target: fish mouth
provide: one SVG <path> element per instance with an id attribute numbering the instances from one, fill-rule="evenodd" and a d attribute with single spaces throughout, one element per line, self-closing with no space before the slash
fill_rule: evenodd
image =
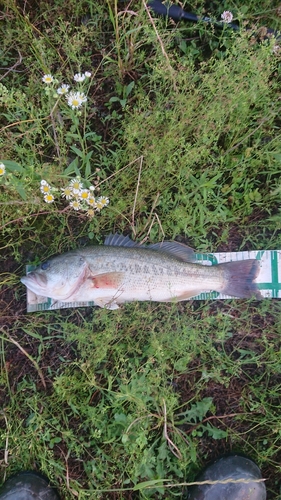
<path id="1" fill-rule="evenodd" d="M 42 275 L 33 271 L 30 271 L 26 276 L 21 278 L 21 282 L 28 288 L 36 293 L 39 291 L 41 293 L 46 287 L 47 283 L 47 279 L 45 275 Z"/>

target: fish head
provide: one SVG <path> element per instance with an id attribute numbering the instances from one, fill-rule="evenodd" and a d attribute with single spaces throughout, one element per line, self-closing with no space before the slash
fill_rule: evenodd
<path id="1" fill-rule="evenodd" d="M 36 294 L 42 296 L 62 301 L 70 298 L 73 293 L 76 293 L 86 277 L 88 268 L 87 263 L 83 257 L 77 253 L 73 252 L 69 252 L 69 253 L 52 258 L 44 262 L 38 266 L 32 271 L 28 273 L 25 277 L 21 278 L 21 282 L 29 289 Z"/>

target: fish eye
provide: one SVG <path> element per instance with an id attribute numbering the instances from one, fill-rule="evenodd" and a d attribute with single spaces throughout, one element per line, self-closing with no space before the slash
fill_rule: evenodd
<path id="1" fill-rule="evenodd" d="M 51 262 L 47 261 L 43 263 L 42 263 L 40 267 L 41 267 L 41 270 L 47 270 L 49 268 L 50 264 L 50 263 Z"/>

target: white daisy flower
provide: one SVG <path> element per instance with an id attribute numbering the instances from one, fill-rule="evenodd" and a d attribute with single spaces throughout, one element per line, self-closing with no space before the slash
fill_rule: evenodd
<path id="1" fill-rule="evenodd" d="M 5 167 L 4 163 L 1 162 L 0 165 L 0 176 L 4 175 L 6 171 L 6 167 Z"/>
<path id="2" fill-rule="evenodd" d="M 82 73 L 78 73 L 74 75 L 74 80 L 77 82 L 82 82 L 84 81 L 86 77 L 85 74 Z"/>
<path id="3" fill-rule="evenodd" d="M 88 205 L 94 208 L 96 207 L 96 201 L 94 197 L 93 196 L 89 196 L 91 197 L 88 197 L 87 202 Z"/>
<path id="4" fill-rule="evenodd" d="M 99 197 L 96 201 L 96 209 L 99 211 L 103 208 L 109 204 L 109 199 L 106 197 L 103 196 Z"/>
<path id="5" fill-rule="evenodd" d="M 67 186 L 66 188 L 61 188 L 62 193 L 62 197 L 66 198 L 68 200 L 72 198 L 73 196 L 73 191 L 71 186 Z"/>
<path id="6" fill-rule="evenodd" d="M 84 73 L 84 74 L 86 78 L 90 78 L 91 76 L 91 72 L 87 71 Z"/>
<path id="7" fill-rule="evenodd" d="M 46 203 L 50 203 L 54 202 L 54 196 L 50 193 L 46 194 L 45 193 L 44 200 Z"/>
<path id="8" fill-rule="evenodd" d="M 85 201 L 89 198 L 90 194 L 89 190 L 85 189 L 81 189 L 80 192 L 79 197 L 80 195 L 80 200 L 85 200 Z"/>
<path id="9" fill-rule="evenodd" d="M 68 93 L 70 86 L 71 85 L 63 84 L 57 89 L 57 93 L 60 95 L 63 95 Z"/>
<path id="10" fill-rule="evenodd" d="M 75 177 L 77 178 L 72 179 L 70 183 L 70 185 L 73 191 L 75 190 L 75 192 L 80 191 L 82 188 L 83 190 L 83 185 L 80 180 L 80 177 Z"/>
<path id="11" fill-rule="evenodd" d="M 45 74 L 42 78 L 43 83 L 49 84 L 53 82 L 54 80 L 53 76 L 50 74 Z"/>
<path id="12" fill-rule="evenodd" d="M 43 185 L 41 180 L 40 190 L 41 192 L 42 193 L 46 195 L 51 193 L 51 187 L 45 180 Z"/>
<path id="13" fill-rule="evenodd" d="M 221 15 L 221 18 L 223 22 L 227 23 L 231 23 L 233 19 L 233 15 L 232 12 L 228 11 L 224 11 Z"/>
<path id="14" fill-rule="evenodd" d="M 93 218 L 95 215 L 95 210 L 91 208 L 90 207 L 87 211 L 87 215 L 91 218 Z"/>
<path id="15" fill-rule="evenodd" d="M 79 210 L 81 207 L 81 205 L 79 201 L 78 200 L 74 200 L 70 202 L 70 206 L 75 210 Z"/>
<path id="16" fill-rule="evenodd" d="M 68 104 L 72 109 L 76 109 L 80 107 L 82 104 L 82 103 L 87 101 L 87 98 L 84 93 L 80 92 L 70 92 L 70 93 L 66 95 L 67 100 Z"/>
<path id="17" fill-rule="evenodd" d="M 41 180 L 41 183 L 39 184 L 43 185 L 47 185 L 48 184 L 46 180 Z"/>

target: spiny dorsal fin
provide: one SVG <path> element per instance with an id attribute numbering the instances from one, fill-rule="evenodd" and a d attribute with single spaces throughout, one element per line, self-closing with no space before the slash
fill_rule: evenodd
<path id="1" fill-rule="evenodd" d="M 191 262 L 195 260 L 194 250 L 186 245 L 175 241 L 173 242 L 166 241 L 158 243 L 146 245 L 141 245 L 140 243 L 132 241 L 129 236 L 125 236 L 117 234 L 111 234 L 106 237 L 104 244 L 108 246 L 116 246 L 133 248 L 137 248 L 153 250 L 163 252 L 170 255 L 179 260 L 187 262 Z"/>
<path id="2" fill-rule="evenodd" d="M 138 243 L 131 240 L 129 236 L 124 236 L 117 233 L 115 234 L 110 234 L 110 235 L 106 237 L 104 244 L 108 246 L 133 247 L 144 247 Z"/>

